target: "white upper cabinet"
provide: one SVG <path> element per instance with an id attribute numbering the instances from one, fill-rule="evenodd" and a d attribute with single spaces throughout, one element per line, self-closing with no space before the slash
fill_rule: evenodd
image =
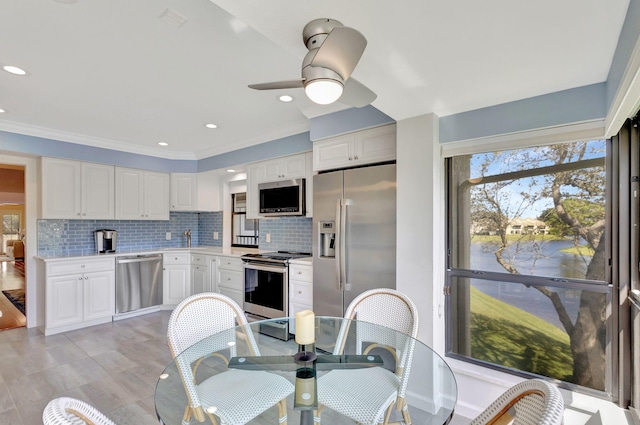
<path id="1" fill-rule="evenodd" d="M 41 166 L 42 208 L 41 217 L 45 219 L 113 219 L 115 207 L 114 198 L 114 173 L 115 167 L 107 165 L 50 158 L 42 158 Z"/>
<path id="2" fill-rule="evenodd" d="M 260 180 L 264 181 L 265 167 L 260 163 L 255 163 L 247 166 L 247 176 L 246 215 L 246 219 L 257 219 L 261 217 L 259 211 L 259 200 L 258 183 Z"/>
<path id="3" fill-rule="evenodd" d="M 276 181 L 288 179 L 304 178 L 306 171 L 305 154 L 299 154 L 295 155 L 292 155 L 262 162 L 265 170 L 261 180 L 257 183 Z"/>
<path id="4" fill-rule="evenodd" d="M 171 211 L 196 211 L 198 207 L 198 176 L 194 173 L 171 173 L 170 191 L 171 199 Z"/>
<path id="5" fill-rule="evenodd" d="M 197 211 L 222 211 L 221 192 L 222 194 L 220 176 L 214 169 L 214 171 L 210 171 L 198 173 L 197 178 Z"/>
<path id="6" fill-rule="evenodd" d="M 170 192 L 170 177 L 168 173 L 154 172 L 120 167 L 116 167 L 115 173 L 116 177 L 116 206 L 115 219 L 154 220 L 169 220 Z"/>
<path id="7" fill-rule="evenodd" d="M 313 143 L 313 170 L 318 171 L 353 167 L 373 163 L 396 160 L 396 125 L 392 124 L 317 141 Z"/>
<path id="8" fill-rule="evenodd" d="M 171 211 L 221 211 L 220 192 L 220 176 L 215 170 L 201 173 L 171 173 Z"/>

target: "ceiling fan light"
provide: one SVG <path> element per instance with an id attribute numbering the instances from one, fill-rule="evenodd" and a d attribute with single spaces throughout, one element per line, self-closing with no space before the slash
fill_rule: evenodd
<path id="1" fill-rule="evenodd" d="M 331 104 L 339 99 L 343 91 L 343 85 L 338 81 L 331 79 L 318 79 L 312 81 L 305 85 L 305 91 L 308 97 L 314 102 L 323 105 Z"/>

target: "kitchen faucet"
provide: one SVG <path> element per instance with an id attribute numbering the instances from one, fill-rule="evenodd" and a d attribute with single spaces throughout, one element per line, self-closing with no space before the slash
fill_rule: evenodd
<path id="1" fill-rule="evenodd" d="M 187 247 L 190 248 L 191 248 L 191 229 L 188 230 L 183 233 L 187 236 Z"/>

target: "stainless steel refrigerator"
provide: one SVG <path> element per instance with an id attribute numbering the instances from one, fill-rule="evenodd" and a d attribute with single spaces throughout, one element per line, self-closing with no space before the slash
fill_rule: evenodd
<path id="1" fill-rule="evenodd" d="M 343 316 L 345 309 L 354 298 L 364 291 L 375 288 L 396 288 L 396 164 L 381 165 L 316 174 L 313 181 L 313 301 L 315 314 L 322 316 Z"/>

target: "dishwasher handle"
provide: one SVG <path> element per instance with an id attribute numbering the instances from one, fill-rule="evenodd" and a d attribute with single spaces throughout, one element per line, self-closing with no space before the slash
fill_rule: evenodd
<path id="1" fill-rule="evenodd" d="M 117 263 L 119 264 L 136 263 L 153 261 L 157 261 L 163 258 L 162 257 L 161 255 L 157 255 L 159 256 L 149 256 L 129 257 L 125 257 L 117 258 Z"/>

